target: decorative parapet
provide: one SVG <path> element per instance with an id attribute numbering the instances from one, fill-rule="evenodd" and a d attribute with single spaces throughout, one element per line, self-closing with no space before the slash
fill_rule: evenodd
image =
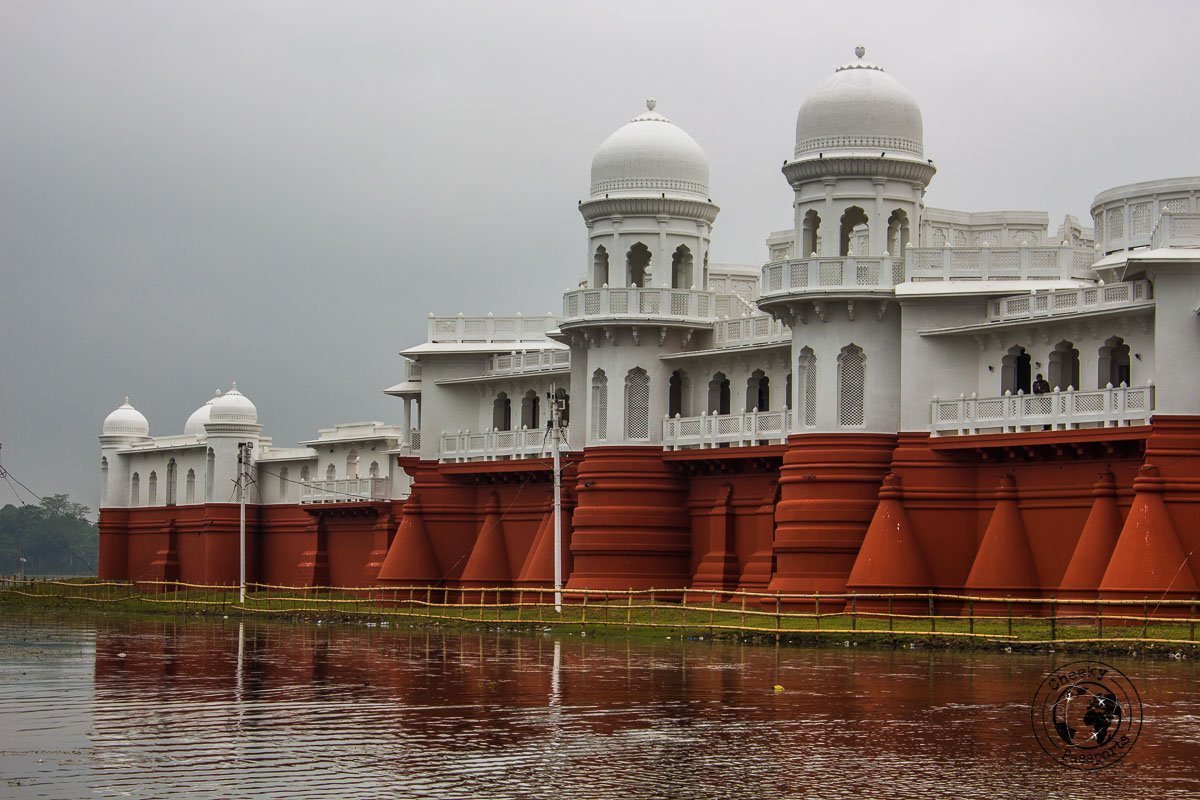
<path id="1" fill-rule="evenodd" d="M 489 376 L 500 375 L 514 375 L 566 370 L 570 368 L 570 350 L 548 350 L 531 352 L 514 352 L 507 354 L 496 354 L 489 358 L 484 373 Z"/>
<path id="2" fill-rule="evenodd" d="M 1049 318 L 1106 310 L 1115 310 L 1145 304 L 1152 299 L 1152 287 L 1148 281 L 1136 281 L 1077 289 L 1069 289 L 999 298 L 990 302 L 988 308 L 988 322 L 1002 322 L 1044 317 Z"/>
<path id="3" fill-rule="evenodd" d="M 737 318 L 721 320 L 714 324 L 714 345 L 718 348 L 727 348 L 758 344 L 791 342 L 791 328 L 765 314 L 755 314 Z"/>
<path id="4" fill-rule="evenodd" d="M 910 247 L 906 254 L 905 272 L 907 280 L 914 282 L 951 281 L 1065 280 L 1088 277 L 1094 258 L 1094 250 L 1066 245 L 1050 246 L 986 247 Z"/>
<path id="5" fill-rule="evenodd" d="M 540 457 L 549 453 L 549 443 L 546 437 L 547 430 L 540 428 L 524 428 L 517 430 L 487 430 L 480 432 L 463 431 L 442 434 L 439 461 L 446 462 L 501 460 Z"/>
<path id="6" fill-rule="evenodd" d="M 301 485 L 299 503 L 304 504 L 333 503 L 374 502 L 386 501 L 388 497 L 388 479 L 380 477 L 352 478 L 304 481 Z"/>
<path id="7" fill-rule="evenodd" d="M 1200 212 L 1189 212 L 1173 213 L 1164 207 L 1151 237 L 1151 248 L 1193 248 L 1200 247 Z"/>
<path id="8" fill-rule="evenodd" d="M 1088 427 L 1114 427 L 1148 423 L 1154 411 L 1154 388 L 1152 384 L 1141 387 L 1115 386 L 1110 385 L 1103 389 L 1057 391 L 1045 394 L 1006 393 L 1002 396 L 982 397 L 961 395 L 957 400 L 944 400 L 934 397 L 931 403 L 931 432 L 934 436 L 950 434 L 969 434 L 1074 429 Z"/>
<path id="9" fill-rule="evenodd" d="M 662 287 L 634 287 L 626 288 L 603 287 L 572 290 L 564 293 L 564 325 L 590 321 L 624 320 L 667 321 L 707 324 L 714 320 L 716 295 L 713 291 L 693 289 L 677 289 Z"/>
<path id="10" fill-rule="evenodd" d="M 810 292 L 863 292 L 892 291 L 895 285 L 904 281 L 905 271 L 904 261 L 897 257 L 872 258 L 849 256 L 835 257 L 815 257 L 766 264 L 762 270 L 761 296 L 766 297 L 782 294 Z"/>
<path id="11" fill-rule="evenodd" d="M 461 314 L 454 316 L 437 316 L 430 314 L 427 325 L 427 341 L 434 343 L 495 343 L 533 341 L 544 341 L 546 332 L 556 329 L 559 321 L 550 313 L 543 316 L 495 316 L 490 314 L 482 317 L 467 317 Z"/>
<path id="12" fill-rule="evenodd" d="M 412 382 L 420 382 L 422 379 L 422 365 L 416 361 L 408 360 L 406 363 L 406 380 Z"/>
<path id="13" fill-rule="evenodd" d="M 743 446 L 765 443 L 783 443 L 791 430 L 791 410 L 764 412 L 753 411 L 744 413 L 703 415 L 694 417 L 665 417 L 663 423 L 663 444 L 665 450 L 675 450 L 691 448 L 713 448 L 725 444 Z"/>

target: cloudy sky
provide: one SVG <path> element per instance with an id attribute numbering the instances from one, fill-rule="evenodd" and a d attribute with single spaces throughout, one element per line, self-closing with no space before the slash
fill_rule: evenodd
<path id="1" fill-rule="evenodd" d="M 713 199 L 723 208 L 714 233 L 714 261 L 761 263 L 766 232 L 790 225 L 790 193 L 778 167 L 791 151 L 796 111 L 806 94 L 861 44 L 923 104 L 926 152 L 938 165 L 928 204 L 966 210 L 1027 209 L 1086 218 L 1092 196 L 1112 184 L 1200 173 L 1194 137 L 1200 126 L 1200 85 L 1192 42 L 1200 19 L 1195 2 L 816 3 L 596 2 L 214 2 L 0 0 L 0 461 L 34 490 L 97 505 L 99 423 L 128 393 L 158 434 L 178 433 L 192 410 L 233 379 L 256 403 L 267 433 L 287 445 L 337 421 L 400 420 L 399 402 L 380 393 L 400 378 L 399 350 L 423 340 L 427 312 L 554 312 L 583 269 L 584 230 L 575 206 L 587 190 L 590 157 L 603 138 L 641 110 L 646 96 L 699 141 L 711 159 Z"/>

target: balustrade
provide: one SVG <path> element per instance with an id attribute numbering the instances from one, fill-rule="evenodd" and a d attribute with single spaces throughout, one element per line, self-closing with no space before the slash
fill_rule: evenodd
<path id="1" fill-rule="evenodd" d="M 733 414 L 715 414 L 690 417 L 666 417 L 663 422 L 663 437 L 664 449 L 675 450 L 690 448 L 712 448 L 724 445 L 745 446 L 764 443 L 783 443 L 791 430 L 791 410 L 762 412 L 756 411 Z"/>
<path id="2" fill-rule="evenodd" d="M 602 287 L 569 291 L 564 294 L 564 322 L 584 321 L 590 318 L 645 318 L 708 323 L 712 321 L 715 313 L 716 294 L 712 291 L 693 289 L 676 289 L 664 287 Z"/>
<path id="3" fill-rule="evenodd" d="M 933 435 L 1033 431 L 1052 429 L 1064 430 L 1085 427 L 1113 427 L 1148 423 L 1154 409 L 1154 388 L 1152 384 L 1139 387 L 1109 386 L 1103 389 L 1056 391 L 1044 394 L 1007 393 L 1001 396 L 984 397 L 960 395 L 959 399 L 945 400 L 934 397 L 931 403 L 931 431 Z"/>
<path id="4" fill-rule="evenodd" d="M 379 501 L 388 500 L 388 479 L 381 477 L 366 477 L 302 481 L 299 502 L 303 504 L 328 503 L 345 503 Z"/>
<path id="5" fill-rule="evenodd" d="M 439 461 L 452 462 L 513 459 L 518 458 L 533 458 L 549 455 L 549 443 L 544 428 L 523 428 L 515 430 L 487 430 L 479 432 L 463 431 L 442 434 Z"/>

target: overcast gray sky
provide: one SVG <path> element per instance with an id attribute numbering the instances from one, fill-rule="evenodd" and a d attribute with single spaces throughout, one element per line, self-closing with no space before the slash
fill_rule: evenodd
<path id="1" fill-rule="evenodd" d="M 400 420 L 399 402 L 380 393 L 401 377 L 398 350 L 423 340 L 426 312 L 555 312 L 583 269 L 584 228 L 577 212 L 595 147 L 655 95 L 660 110 L 695 136 L 710 158 L 712 196 L 722 209 L 714 234 L 714 261 L 761 263 L 767 231 L 790 225 L 790 193 L 778 167 L 791 152 L 796 112 L 804 97 L 859 45 L 915 94 L 924 111 L 926 152 L 939 166 L 928 204 L 966 210 L 1026 209 L 1085 218 L 1096 192 L 1126 182 L 1200 173 L 1194 136 L 1200 128 L 1200 92 L 1194 48 L 1200 5 L 1194 2 L 810 3 L 605 2 L 213 2 L 0 0 L 0 438 L 3 464 L 39 493 L 65 492 L 93 507 L 97 504 L 100 421 L 128 393 L 158 434 L 179 433 L 189 413 L 232 379 L 256 402 L 267 433 L 286 446 L 340 420 Z"/>

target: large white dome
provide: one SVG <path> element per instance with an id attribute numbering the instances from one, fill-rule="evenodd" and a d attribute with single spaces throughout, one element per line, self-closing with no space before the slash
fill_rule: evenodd
<path id="1" fill-rule="evenodd" d="M 205 434 L 205 430 L 204 426 L 210 419 L 211 409 L 216 401 L 222 394 L 220 390 L 217 390 L 213 398 L 209 399 L 206 403 L 197 409 L 190 415 L 185 424 L 184 433 L 188 435 L 201 435 Z"/>
<path id="2" fill-rule="evenodd" d="M 102 426 L 102 435 L 129 436 L 149 436 L 149 424 L 147 418 L 133 407 L 129 402 L 129 398 L 125 397 L 124 403 L 108 415 L 105 419 Z"/>
<path id="3" fill-rule="evenodd" d="M 655 111 L 655 100 L 648 100 L 647 110 L 616 131 L 601 144 L 593 159 L 591 173 L 591 197 L 595 199 L 607 196 L 634 197 L 680 197 L 709 200 L 709 167 L 707 157 L 694 139 L 669 119 Z"/>
<path id="4" fill-rule="evenodd" d="M 243 394 L 236 387 L 235 381 L 230 390 L 214 400 L 209 413 L 209 421 L 214 423 L 237 424 L 255 424 L 257 420 L 257 411 L 255 405 Z"/>
<path id="5" fill-rule="evenodd" d="M 848 151 L 885 152 L 892 156 L 923 158 L 923 127 L 921 111 L 914 97 L 881 67 L 861 60 L 866 51 L 862 47 L 855 49 L 860 61 L 841 66 L 809 95 L 800 109 L 797 120 L 795 155 L 797 159 L 822 153 L 828 156 Z"/>

